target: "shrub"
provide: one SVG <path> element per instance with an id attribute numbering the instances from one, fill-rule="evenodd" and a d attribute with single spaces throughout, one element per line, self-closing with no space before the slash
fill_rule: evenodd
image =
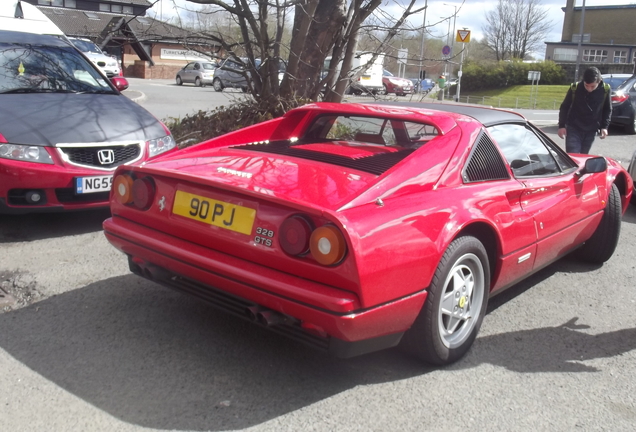
<path id="1" fill-rule="evenodd" d="M 511 61 L 501 61 L 497 63 L 481 63 L 470 61 L 466 62 L 463 67 L 463 73 L 461 83 L 463 90 L 472 91 L 501 88 L 513 85 L 526 85 L 531 83 L 528 79 L 528 71 L 537 71 L 541 72 L 540 83 L 546 85 L 559 85 L 568 84 L 566 72 L 557 64 L 552 61 L 546 61 L 534 63 L 525 63 L 519 60 L 513 60 Z"/>
<path id="2" fill-rule="evenodd" d="M 290 109 L 303 105 L 308 101 L 301 100 L 287 100 L 273 99 L 269 101 L 257 101 L 251 99 L 237 102 L 229 106 L 222 106 L 210 111 L 202 111 L 180 118 L 170 118 L 164 121 L 170 130 L 179 147 L 183 148 L 233 131 L 281 116 Z"/>

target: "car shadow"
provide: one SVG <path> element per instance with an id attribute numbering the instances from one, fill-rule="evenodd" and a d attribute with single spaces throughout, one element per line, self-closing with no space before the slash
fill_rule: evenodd
<path id="1" fill-rule="evenodd" d="M 22 309 L 0 314 L 0 347 L 17 360 L 49 381 L 124 422 L 151 428 L 171 430 L 215 430 L 242 429 L 263 423 L 359 386 L 398 381 L 422 375 L 435 370 L 394 349 L 345 360 L 336 359 L 203 304 L 195 299 L 132 275 L 104 280 L 39 302 Z M 474 368 L 487 363 L 522 372 L 566 371 L 587 372 L 594 370 L 580 361 L 619 354 L 636 348 L 636 328 L 593 336 L 579 331 L 574 319 L 561 326 L 511 332 L 478 338 L 472 350 L 460 361 L 445 369 L 449 371 Z"/>
<path id="2" fill-rule="evenodd" d="M 573 317 L 559 326 L 516 331 L 486 336 L 478 338 L 469 355 L 470 362 L 458 362 L 456 367 L 461 369 L 486 364 L 502 367 L 511 371 L 523 373 L 567 372 L 596 372 L 600 369 L 582 362 L 595 359 L 615 357 L 636 349 L 636 328 L 629 328 L 594 334 L 585 331 L 591 327 L 579 322 L 577 317 Z"/>
<path id="3" fill-rule="evenodd" d="M 102 230 L 102 222 L 110 216 L 110 211 L 108 208 L 59 213 L 46 213 L 19 215 L 0 215 L 0 243 L 21 242 L 83 234 Z"/>
<path id="4" fill-rule="evenodd" d="M 399 380 L 422 374 L 431 369 L 396 350 L 388 350 L 348 360 L 339 360 L 201 303 L 193 298 L 160 286 L 132 274 L 102 281 L 0 315 L 0 347 L 20 362 L 53 383 L 123 421 L 149 428 L 172 430 L 230 430 L 247 428 L 310 405 L 360 385 Z"/>

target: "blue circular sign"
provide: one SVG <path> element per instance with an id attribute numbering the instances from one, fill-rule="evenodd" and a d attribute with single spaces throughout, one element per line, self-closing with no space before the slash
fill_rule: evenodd
<path id="1" fill-rule="evenodd" d="M 446 56 L 448 56 L 451 52 L 451 47 L 447 45 L 445 45 L 442 49 L 442 54 Z"/>

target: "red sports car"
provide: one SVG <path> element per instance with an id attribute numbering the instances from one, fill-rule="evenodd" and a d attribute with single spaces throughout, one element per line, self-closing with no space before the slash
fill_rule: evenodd
<path id="1" fill-rule="evenodd" d="M 633 191 L 632 179 L 616 161 L 600 157 L 567 154 L 517 113 L 486 108 L 434 104 L 405 105 L 315 103 L 289 111 L 286 115 L 179 151 L 160 160 L 117 168 L 111 196 L 112 217 L 104 222 L 105 235 L 112 244 L 127 255 L 133 273 L 196 296 L 224 310 L 341 357 L 348 357 L 401 344 L 425 362 L 443 366 L 465 355 L 480 329 L 489 297 L 571 252 L 589 262 L 602 263 L 611 257 L 619 239 L 621 217 Z"/>

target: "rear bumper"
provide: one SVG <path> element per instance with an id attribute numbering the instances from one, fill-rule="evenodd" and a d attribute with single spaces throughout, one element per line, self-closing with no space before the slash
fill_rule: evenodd
<path id="1" fill-rule="evenodd" d="M 104 221 L 105 236 L 114 246 L 129 256 L 130 269 L 135 273 L 175 289 L 186 292 L 235 315 L 252 320 L 272 330 L 340 357 L 349 357 L 398 345 L 404 331 L 412 325 L 426 298 L 427 292 L 422 291 L 386 304 L 364 309 L 358 306 L 357 296 L 353 293 L 317 283 L 215 251 L 156 231 L 117 216 Z"/>

